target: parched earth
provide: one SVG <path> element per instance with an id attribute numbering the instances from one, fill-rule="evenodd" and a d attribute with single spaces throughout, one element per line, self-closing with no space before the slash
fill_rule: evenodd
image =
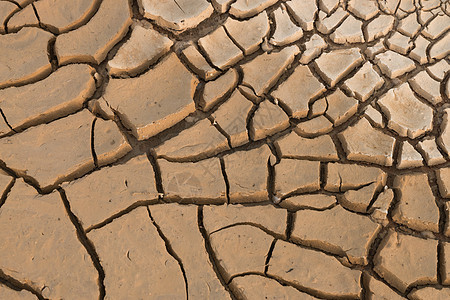
<path id="1" fill-rule="evenodd" d="M 440 0 L 111 0 L 0 0 L 0 299 L 444 299 L 450 299 L 450 58 L 450 2 Z"/>

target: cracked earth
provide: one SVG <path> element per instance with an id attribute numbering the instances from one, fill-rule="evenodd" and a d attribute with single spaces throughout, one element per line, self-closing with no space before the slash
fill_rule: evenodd
<path id="1" fill-rule="evenodd" d="M 414 299 L 450 299 L 450 46 L 450 2 L 440 0 L 209 0 L 0 0 L 0 273 L 0 299 Z"/>

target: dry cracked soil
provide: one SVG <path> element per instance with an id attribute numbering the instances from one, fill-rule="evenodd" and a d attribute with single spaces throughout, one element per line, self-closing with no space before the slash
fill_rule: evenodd
<path id="1" fill-rule="evenodd" d="M 0 0 L 0 299 L 217 299 L 416 299 L 429 300 L 450 299 L 450 2 L 444 0 Z"/>

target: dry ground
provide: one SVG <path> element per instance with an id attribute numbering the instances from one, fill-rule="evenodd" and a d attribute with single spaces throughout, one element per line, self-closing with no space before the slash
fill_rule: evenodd
<path id="1" fill-rule="evenodd" d="M 450 299 L 450 71 L 450 2 L 440 0 L 291 0 L 0 0 L 0 299 L 425 299 Z"/>

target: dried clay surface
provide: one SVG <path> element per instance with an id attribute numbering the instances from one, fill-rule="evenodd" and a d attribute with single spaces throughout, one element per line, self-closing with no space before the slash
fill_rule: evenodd
<path id="1" fill-rule="evenodd" d="M 388 299 L 431 300 L 450 299 L 450 1 L 441 0 L 0 0 L 0 235 L 0 300 L 89 299 L 250 299 Z"/>

